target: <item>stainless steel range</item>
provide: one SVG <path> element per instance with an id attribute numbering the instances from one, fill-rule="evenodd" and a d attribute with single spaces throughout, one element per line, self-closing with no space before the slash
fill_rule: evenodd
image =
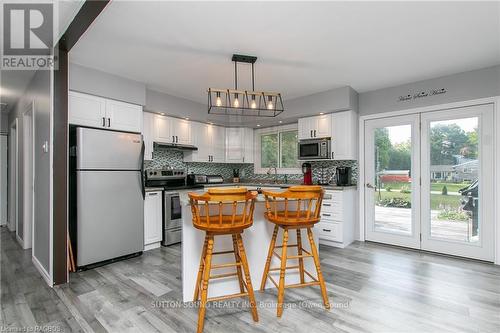
<path id="1" fill-rule="evenodd" d="M 184 170 L 178 169 L 164 168 L 166 169 L 149 169 L 145 171 L 146 187 L 163 187 L 163 236 L 162 245 L 166 246 L 181 242 L 182 238 L 182 213 L 178 190 L 198 188 L 203 188 L 203 185 L 186 185 L 186 176 Z"/>

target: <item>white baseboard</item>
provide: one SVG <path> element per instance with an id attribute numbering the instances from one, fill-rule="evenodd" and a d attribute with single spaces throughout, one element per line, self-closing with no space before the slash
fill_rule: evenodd
<path id="1" fill-rule="evenodd" d="M 16 239 L 17 241 L 20 245 L 22 249 L 26 249 L 24 247 L 24 242 L 17 234 L 16 232 Z"/>
<path id="2" fill-rule="evenodd" d="M 155 243 L 144 245 L 144 251 L 146 251 L 158 248 L 162 245 L 161 244 L 160 242 L 157 242 Z"/>
<path id="3" fill-rule="evenodd" d="M 53 287 L 53 283 L 49 275 L 43 267 L 36 257 L 32 256 L 32 261 L 34 265 L 37 269 L 41 275 L 42 277 L 51 288 Z"/>

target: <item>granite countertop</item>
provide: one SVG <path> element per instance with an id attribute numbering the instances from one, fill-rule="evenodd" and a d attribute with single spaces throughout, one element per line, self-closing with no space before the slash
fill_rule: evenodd
<path id="1" fill-rule="evenodd" d="M 151 192 L 162 191 L 164 190 L 163 187 L 145 187 L 145 192 Z"/>
<path id="2" fill-rule="evenodd" d="M 253 187 L 265 187 L 270 188 L 268 187 L 279 188 L 287 188 L 293 186 L 301 185 L 302 184 L 286 183 L 287 184 L 281 183 L 271 183 L 249 182 L 242 182 L 238 183 L 227 182 L 219 184 L 205 184 L 204 187 L 218 187 L 231 186 L 235 186 L 246 187 L 244 186 Z M 329 190 L 346 190 L 357 189 L 357 184 L 347 186 L 327 185 L 321 185 L 324 189 Z"/>

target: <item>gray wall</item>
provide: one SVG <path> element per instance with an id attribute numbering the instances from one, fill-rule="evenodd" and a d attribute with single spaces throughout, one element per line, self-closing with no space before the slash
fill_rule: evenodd
<path id="1" fill-rule="evenodd" d="M 170 116 L 179 117 L 188 117 L 191 119 L 201 121 L 207 121 L 207 107 L 206 105 L 189 100 L 153 90 L 147 89 L 146 92 L 146 97 L 145 110 L 153 112 L 163 112 Z"/>
<path id="2" fill-rule="evenodd" d="M 287 117 L 293 117 L 297 118 L 302 117 L 305 115 L 316 115 L 322 112 L 331 112 L 347 110 L 357 110 L 357 105 L 358 95 L 356 91 L 347 85 L 346 87 L 331 90 L 302 97 L 290 100 L 286 100 L 286 109 Z"/>
<path id="3" fill-rule="evenodd" d="M 9 124 L 18 117 L 19 157 L 18 173 L 19 172 L 18 214 L 20 229 L 22 230 L 24 222 L 23 219 L 23 209 L 24 181 L 22 176 L 23 164 L 23 122 L 22 115 L 26 110 L 27 107 L 33 100 L 35 105 L 34 125 L 35 129 L 34 137 L 35 141 L 34 145 L 35 155 L 34 165 L 35 173 L 35 187 L 34 210 L 35 221 L 33 233 L 34 235 L 34 255 L 48 273 L 50 271 L 50 204 L 49 196 L 50 190 L 50 154 L 42 152 L 42 147 L 45 142 L 50 142 L 50 115 L 52 111 L 51 99 L 50 95 L 51 89 L 51 85 L 50 72 L 43 70 L 37 72 L 30 83 L 27 89 L 17 103 L 9 115 Z"/>
<path id="4" fill-rule="evenodd" d="M 438 78 L 406 84 L 399 86 L 372 91 L 359 94 L 359 111 L 360 115 L 364 115 L 401 110 L 448 103 L 463 101 L 500 95 L 500 66 L 496 66 L 478 70 L 470 71 Z M 398 101 L 399 96 L 411 95 L 432 89 L 439 89 L 444 88 L 448 91 L 443 94 L 414 99 L 407 101 Z"/>
<path id="5" fill-rule="evenodd" d="M 7 133 L 8 131 L 8 114 L 6 113 L 1 113 L 0 120 L 0 133 Z"/>
<path id="6" fill-rule="evenodd" d="M 140 105 L 146 105 L 146 88 L 145 84 L 107 73 L 97 70 L 70 63 L 69 74 L 69 89 L 98 96 L 109 98 L 122 101 Z"/>

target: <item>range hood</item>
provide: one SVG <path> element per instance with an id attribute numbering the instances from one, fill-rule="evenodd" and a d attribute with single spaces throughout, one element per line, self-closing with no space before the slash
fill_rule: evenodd
<path id="1" fill-rule="evenodd" d="M 191 145 L 178 144 L 172 143 L 168 143 L 154 142 L 154 146 L 163 148 L 181 151 L 195 151 L 199 149 L 195 146 Z"/>

